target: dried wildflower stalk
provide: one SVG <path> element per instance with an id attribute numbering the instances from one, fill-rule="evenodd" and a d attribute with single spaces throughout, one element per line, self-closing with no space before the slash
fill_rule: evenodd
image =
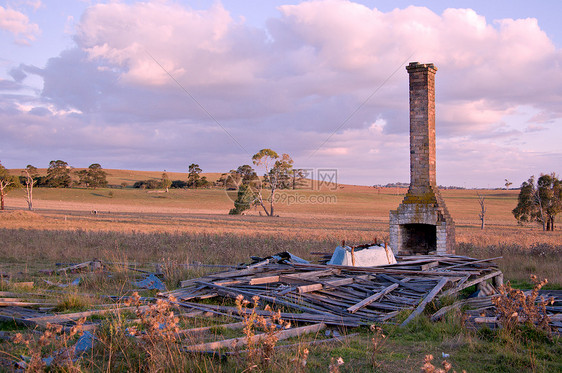
<path id="1" fill-rule="evenodd" d="M 291 362 L 295 372 L 300 373 L 304 373 L 306 367 L 309 354 L 309 350 L 305 347 L 301 352 L 301 348 L 299 347 L 297 356 L 289 360 Z"/>
<path id="2" fill-rule="evenodd" d="M 554 302 L 554 297 L 546 300 L 541 296 L 538 300 L 538 292 L 549 281 L 546 279 L 539 281 L 535 275 L 530 275 L 531 281 L 535 284 L 530 294 L 526 295 L 522 290 L 512 288 L 509 282 L 499 288 L 500 296 L 492 300 L 496 307 L 498 314 L 498 320 L 503 327 L 509 330 L 513 330 L 520 322 L 550 332 L 550 327 L 549 325 L 550 319 L 547 314 L 546 307 Z"/>
<path id="3" fill-rule="evenodd" d="M 156 343 L 164 341 L 171 342 L 176 340 L 179 330 L 179 319 L 171 308 L 171 303 L 177 300 L 172 296 L 169 301 L 161 299 L 157 300 L 156 304 L 151 305 L 146 309 L 141 309 L 140 295 L 136 292 L 126 304 L 136 306 L 136 315 L 140 320 L 144 333 L 140 333 L 136 327 L 129 328 L 129 333 L 138 337 L 145 342 Z"/>
<path id="4" fill-rule="evenodd" d="M 51 369 L 61 369 L 67 371 L 73 371 L 77 370 L 73 361 L 74 357 L 74 348 L 69 346 L 69 342 L 77 336 L 83 335 L 83 324 L 87 318 L 80 318 L 68 333 L 64 331 L 62 325 L 47 323 L 46 328 L 39 338 L 34 338 L 33 334 L 24 337 L 21 333 L 17 333 L 13 341 L 16 344 L 21 344 L 25 345 L 29 358 L 28 362 L 21 364 L 27 372 L 43 372 L 47 367 L 46 361 L 49 361 L 49 365 Z"/>
<path id="5" fill-rule="evenodd" d="M 344 361 L 342 357 L 337 358 L 339 359 L 334 359 L 332 356 L 329 367 L 329 372 L 332 373 L 339 373 L 340 371 L 340 365 L 341 367 L 344 363 Z"/>
<path id="6" fill-rule="evenodd" d="M 445 373 L 449 372 L 452 368 L 452 364 L 445 360 L 442 363 L 443 368 L 439 368 L 435 367 L 432 363 L 433 357 L 433 355 L 429 354 L 425 356 L 424 360 L 424 364 L 421 368 L 421 370 L 425 373 Z M 462 373 L 466 373 L 465 369 L 464 371 L 463 369 Z M 453 370 L 453 373 L 457 372 Z"/>
<path id="7" fill-rule="evenodd" d="M 179 319 L 172 309 L 172 303 L 176 301 L 175 297 L 170 297 L 169 300 L 159 299 L 153 304 L 147 307 L 141 307 L 140 296 L 136 291 L 126 304 L 136 306 L 136 315 L 140 321 L 139 327 L 132 326 L 127 329 L 129 335 L 136 337 L 137 345 L 146 355 L 147 359 L 142 363 L 148 371 L 158 370 L 165 370 L 177 364 L 181 364 L 182 360 L 177 343 L 179 336 Z"/>
<path id="8" fill-rule="evenodd" d="M 236 298 L 236 305 L 238 312 L 243 318 L 244 326 L 243 331 L 247 341 L 247 370 L 252 370 L 258 368 L 264 371 L 269 366 L 273 357 L 278 338 L 278 334 L 280 330 L 290 327 L 290 323 L 286 322 L 282 320 L 280 311 L 275 312 L 266 304 L 265 311 L 270 311 L 270 316 L 266 317 L 259 315 L 256 311 L 259 301 L 259 296 L 254 296 L 251 303 L 241 295 Z M 260 339 L 254 338 L 257 329 L 263 330 L 265 337 Z"/>
<path id="9" fill-rule="evenodd" d="M 385 342 L 387 337 L 384 333 L 381 327 L 374 324 L 370 326 L 370 330 L 373 332 L 373 336 L 371 339 L 371 362 L 374 368 L 380 367 L 380 363 L 377 360 L 377 356 L 380 352 Z"/>

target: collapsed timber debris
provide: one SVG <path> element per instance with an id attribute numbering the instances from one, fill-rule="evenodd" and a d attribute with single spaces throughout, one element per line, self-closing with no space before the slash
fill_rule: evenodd
<path id="1" fill-rule="evenodd" d="M 262 303 L 267 303 L 284 310 L 283 318 L 295 322 L 323 322 L 327 324 L 353 327 L 380 322 L 393 322 L 393 318 L 403 311 L 414 310 L 401 325 L 406 325 L 416 316 L 422 313 L 429 302 L 444 296 L 454 295 L 467 288 L 491 280 L 495 284 L 487 286 L 500 286 L 504 276 L 492 259 L 481 260 L 455 255 L 423 255 L 402 258 L 399 263 L 374 267 L 357 267 L 340 265 L 307 264 L 288 261 L 276 262 L 269 259 L 249 265 L 245 268 L 211 274 L 204 277 L 183 281 L 180 289 L 160 294 L 165 297 L 173 296 L 180 306 L 224 314 L 233 311 L 232 307 L 196 303 L 196 301 L 217 297 L 235 298 L 241 295 L 249 299 L 257 295 Z"/>

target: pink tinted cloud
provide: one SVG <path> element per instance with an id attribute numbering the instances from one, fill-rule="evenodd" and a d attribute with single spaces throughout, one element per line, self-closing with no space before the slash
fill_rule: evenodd
<path id="1" fill-rule="evenodd" d="M 270 112 L 289 111 L 302 106 L 303 99 L 336 97 L 348 94 L 359 102 L 383 81 L 413 53 L 411 59 L 434 62 L 438 67 L 438 99 L 446 104 L 447 111 L 457 111 L 464 126 L 455 125 L 456 130 L 469 131 L 497 121 L 498 116 L 521 104 L 553 106 L 555 87 L 562 85 L 560 67 L 552 61 L 562 61 L 559 53 L 534 19 L 489 21 L 471 9 L 447 9 L 440 16 L 425 8 L 412 6 L 385 13 L 349 1 L 327 0 L 280 6 L 281 17 L 271 20 L 268 27 L 272 40 L 267 39 L 264 32 L 234 21 L 222 5 L 216 5 L 207 10 L 194 10 L 171 3 L 153 2 L 129 4 L 119 3 L 99 4 L 88 9 L 82 18 L 76 39 L 79 45 L 100 68 L 117 71 L 121 85 L 176 88 L 168 73 L 186 87 L 199 87 L 201 96 L 226 97 L 225 92 L 238 92 L 238 96 L 254 102 Z M 403 99 L 402 88 L 390 81 L 376 103 L 382 111 L 394 104 L 384 98 Z M 272 100 L 264 103 L 263 92 L 268 92 Z M 390 122 L 389 130 L 398 124 Z M 473 114 L 473 108 L 483 113 Z"/>
<path id="2" fill-rule="evenodd" d="M 34 41 L 38 35 L 42 32 L 37 24 L 29 22 L 29 18 L 24 14 L 8 7 L 6 8 L 0 6 L 0 29 L 10 32 L 14 35 L 16 43 L 25 45 L 29 45 L 31 41 Z"/>
<path id="3" fill-rule="evenodd" d="M 89 8 L 84 15 L 78 27 L 77 41 L 92 59 L 102 59 L 106 63 L 124 68 L 121 77 L 125 83 L 160 86 L 170 82 L 167 72 L 176 78 L 191 85 L 234 84 L 240 83 L 247 84 L 253 80 L 252 74 L 256 73 L 257 55 L 244 55 L 244 34 L 238 32 L 239 25 L 234 22 L 227 11 L 219 4 L 207 10 L 194 11 L 172 3 L 152 2 L 128 4 L 119 3 L 102 4 Z M 165 71 L 152 59 L 151 55 L 164 67 Z"/>

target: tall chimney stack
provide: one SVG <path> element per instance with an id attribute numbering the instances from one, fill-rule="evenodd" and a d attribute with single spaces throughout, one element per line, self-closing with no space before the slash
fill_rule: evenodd
<path id="1" fill-rule="evenodd" d="M 438 69 L 432 64 L 421 64 L 417 62 L 411 62 L 406 68 L 409 75 L 410 131 L 410 184 L 409 189 L 401 205 L 394 211 L 390 211 L 390 243 L 394 253 L 400 255 L 438 253 L 436 254 L 454 253 L 455 238 L 454 223 L 446 207 L 443 199 L 437 187 L 436 178 L 435 108 L 435 75 Z"/>
<path id="2" fill-rule="evenodd" d="M 422 195 L 430 192 L 432 187 L 436 188 L 436 157 L 435 134 L 435 75 L 437 68 L 432 64 L 420 64 L 416 62 L 412 62 L 406 68 L 409 74 L 410 130 L 410 188 L 409 193 L 416 195 Z"/>

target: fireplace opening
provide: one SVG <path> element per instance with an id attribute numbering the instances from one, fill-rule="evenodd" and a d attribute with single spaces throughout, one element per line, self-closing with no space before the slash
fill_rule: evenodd
<path id="1" fill-rule="evenodd" d="M 425 224 L 405 224 L 401 226 L 403 242 L 403 249 L 412 253 L 413 254 L 428 254 L 431 252 L 435 252 L 437 248 L 437 233 L 435 225 Z"/>

